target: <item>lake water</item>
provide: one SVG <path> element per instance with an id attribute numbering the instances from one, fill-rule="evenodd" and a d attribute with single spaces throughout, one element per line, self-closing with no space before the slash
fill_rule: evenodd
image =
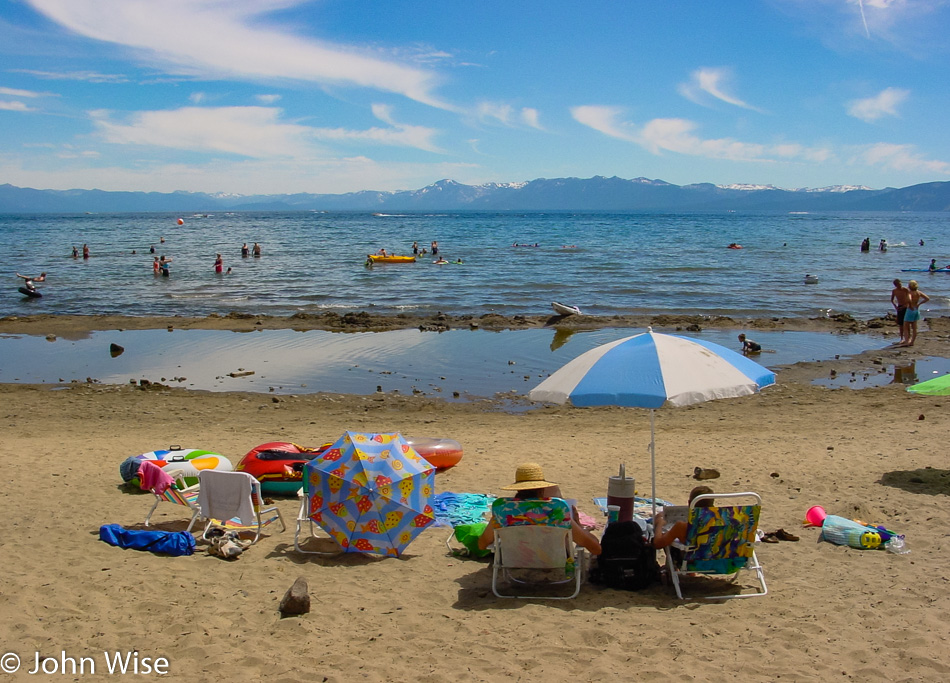
<path id="1" fill-rule="evenodd" d="M 495 331 L 452 330 L 440 333 L 414 330 L 352 333 L 318 331 L 266 330 L 244 333 L 202 330 L 135 330 L 94 332 L 84 339 L 47 341 L 43 336 L 0 335 L 0 382 L 47 383 L 94 380 L 109 384 L 122 384 L 143 379 L 191 389 L 297 394 L 323 392 L 369 395 L 376 392 L 420 393 L 452 401 L 494 397 L 500 394 L 523 396 L 546 376 L 588 349 L 644 330 L 606 329 L 569 333 L 546 329 Z M 756 331 L 755 338 L 767 350 L 755 359 L 770 368 L 802 361 L 824 360 L 886 346 L 887 341 L 870 335 Z M 690 336 L 738 349 L 735 330 L 707 330 Z M 110 344 L 124 346 L 122 355 L 111 357 Z M 246 371 L 254 374 L 231 377 Z"/>
<path id="2" fill-rule="evenodd" d="M 301 212 L 186 215 L 155 214 L 49 215 L 0 216 L 0 255 L 9 290 L 0 300 L 0 316 L 36 313 L 205 316 L 233 311 L 278 315 L 307 312 L 368 310 L 372 312 L 546 314 L 554 300 L 570 303 L 594 315 L 668 313 L 747 316 L 814 316 L 842 311 L 863 319 L 887 314 L 892 279 L 916 277 L 932 299 L 924 310 L 943 315 L 950 311 L 950 274 L 902 273 L 901 269 L 927 266 L 932 258 L 950 262 L 950 213 L 701 214 L 451 213 L 389 215 Z M 433 265 L 430 257 L 417 263 L 364 266 L 367 254 L 381 247 L 396 253 L 409 253 L 413 240 L 426 247 L 436 239 L 448 260 L 462 259 L 463 265 Z M 36 274 L 48 272 L 40 300 L 19 296 L 14 272 Z M 151 247 L 173 259 L 170 278 L 153 276 Z M 883 237 L 892 247 L 886 252 L 859 253 L 859 243 L 868 236 L 875 247 Z M 243 242 L 262 244 L 262 257 L 240 258 Z M 221 253 L 232 275 L 214 274 L 215 253 Z M 70 258 L 71 247 L 89 244 L 91 259 Z M 804 284 L 805 274 L 817 275 L 819 284 Z M 744 249 L 725 248 L 735 241 Z"/>

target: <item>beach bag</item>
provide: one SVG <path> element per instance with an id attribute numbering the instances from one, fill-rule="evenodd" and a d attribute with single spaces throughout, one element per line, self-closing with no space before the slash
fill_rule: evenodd
<path id="1" fill-rule="evenodd" d="M 835 515 L 827 515 L 822 523 L 821 539 L 839 545 L 846 545 L 858 549 L 881 549 L 885 548 L 879 529 Z"/>
<path id="2" fill-rule="evenodd" d="M 591 571 L 590 582 L 617 589 L 635 591 L 644 589 L 660 580 L 660 568 L 656 559 L 656 551 L 644 536 L 642 528 L 635 522 L 614 522 L 608 525 L 601 540 L 602 552 Z"/>
<path id="3" fill-rule="evenodd" d="M 126 529 L 117 524 L 101 525 L 99 532 L 100 540 L 117 547 L 148 551 L 174 556 L 193 555 L 196 543 L 194 536 L 189 532 L 171 532 L 154 530 L 134 530 Z"/>
<path id="4" fill-rule="evenodd" d="M 482 523 L 464 524 L 459 524 L 454 527 L 454 536 L 457 541 L 462 544 L 463 548 L 452 552 L 458 556 L 465 556 L 475 558 L 483 558 L 493 553 L 491 549 L 480 549 L 478 546 L 479 539 L 487 526 L 487 523 L 481 522 Z"/>

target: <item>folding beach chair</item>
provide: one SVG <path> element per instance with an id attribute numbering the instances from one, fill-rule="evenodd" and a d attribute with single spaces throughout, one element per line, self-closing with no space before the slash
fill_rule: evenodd
<path id="1" fill-rule="evenodd" d="M 492 506 L 493 521 L 499 525 L 494 531 L 494 556 L 492 580 L 492 591 L 499 598 L 517 598 L 572 599 L 580 593 L 584 549 L 575 545 L 572 539 L 571 508 L 563 499 L 552 498 L 547 500 L 520 500 L 497 499 Z M 545 594 L 516 595 L 499 591 L 501 579 L 521 587 L 530 585 L 536 588 L 573 584 L 573 592 L 569 595 Z"/>
<path id="2" fill-rule="evenodd" d="M 305 476 L 302 487 L 296 492 L 300 503 L 296 519 L 294 545 L 296 551 L 303 554 L 334 555 L 344 552 L 330 535 L 318 535 L 316 531 L 318 527 L 309 513 L 309 497 L 307 493 L 307 481 Z M 331 540 L 335 550 L 307 550 L 301 546 L 310 539 L 314 539 L 326 542 Z M 301 540 L 301 534 L 306 524 L 309 533 Z"/>
<path id="3" fill-rule="evenodd" d="M 201 516 L 201 512 L 197 502 L 199 491 L 198 485 L 187 487 L 184 480 L 184 476 L 182 472 L 175 470 L 166 474 L 173 479 L 173 485 L 167 485 L 167 480 L 160 479 L 147 489 L 155 496 L 155 500 L 144 521 L 145 527 L 149 526 L 152 515 L 161 502 L 169 502 L 187 508 L 192 514 L 186 531 L 190 532 L 196 522 Z M 160 470 L 158 466 L 148 461 L 144 461 L 142 465 L 146 470 L 150 467 Z M 158 477 L 149 478 L 142 476 L 142 482 L 158 479 Z"/>
<path id="4" fill-rule="evenodd" d="M 687 532 L 685 544 L 673 543 L 682 553 L 681 559 L 674 561 L 674 553 L 667 549 L 667 564 L 678 599 L 684 599 L 680 585 L 680 578 L 690 574 L 698 574 L 710 576 L 726 576 L 734 581 L 741 569 L 753 571 L 760 588 L 756 592 L 698 596 L 705 599 L 714 600 L 763 596 L 767 594 L 764 572 L 754 552 L 754 546 L 762 498 L 754 492 L 704 494 L 696 497 L 690 505 Z M 698 507 L 697 503 L 706 499 L 731 499 L 740 497 L 752 498 L 756 504 L 712 507 Z"/>
<path id="5" fill-rule="evenodd" d="M 199 485 L 198 504 L 202 516 L 208 520 L 202 536 L 207 541 L 209 532 L 213 526 L 224 527 L 227 531 L 254 532 L 253 544 L 259 540 L 263 528 L 273 522 L 279 521 L 282 531 L 286 529 L 281 513 L 276 506 L 263 508 L 260 483 L 249 473 L 215 470 L 201 470 L 199 474 Z"/>

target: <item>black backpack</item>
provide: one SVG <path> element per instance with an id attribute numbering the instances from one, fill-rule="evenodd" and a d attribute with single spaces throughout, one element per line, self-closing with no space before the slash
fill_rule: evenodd
<path id="1" fill-rule="evenodd" d="M 602 552 L 591 571 L 590 582 L 621 590 L 640 590 L 660 581 L 660 568 L 656 559 L 656 551 L 644 536 L 641 527 L 635 522 L 614 522 L 608 525 L 601 540 Z"/>

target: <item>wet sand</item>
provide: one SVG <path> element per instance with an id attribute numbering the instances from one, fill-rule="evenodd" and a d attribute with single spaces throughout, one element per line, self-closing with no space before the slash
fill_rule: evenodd
<path id="1" fill-rule="evenodd" d="M 786 529 L 802 539 L 757 547 L 771 593 L 762 599 L 680 603 L 666 586 L 632 594 L 586 585 L 577 600 L 557 602 L 499 600 L 491 594 L 488 564 L 450 556 L 444 544 L 447 529 L 429 529 L 414 541 L 403 558 L 380 560 L 359 555 L 325 558 L 293 552 L 294 497 L 276 499 L 290 528 L 270 535 L 232 563 L 206 554 L 174 558 L 108 546 L 96 538 L 100 524 L 140 525 L 152 501 L 119 485 L 118 465 L 125 457 L 176 443 L 218 451 L 235 461 L 254 446 L 276 439 L 318 446 L 348 429 L 455 438 L 466 450 L 461 464 L 436 476 L 437 490 L 499 494 L 520 461 L 537 460 L 587 514 L 597 515 L 590 498 L 605 495 L 606 481 L 623 461 L 643 492 L 649 485 L 649 415 L 640 409 L 548 407 L 512 414 L 491 403 L 448 403 L 431 397 L 217 393 L 162 387 L 1 385 L 0 453 L 8 526 L 0 541 L 5 577 L 0 597 L 0 628 L 7 648 L 32 667 L 34 655 L 93 657 L 98 672 L 81 680 L 106 680 L 102 651 L 129 651 L 170 660 L 168 680 L 482 681 L 605 680 L 630 676 L 655 680 L 946 680 L 950 673 L 945 614 L 950 606 L 945 550 L 950 549 L 950 473 L 945 448 L 950 432 L 950 398 L 914 396 L 896 385 L 854 391 L 813 386 L 808 382 L 827 373 L 926 356 L 949 356 L 950 318 L 935 318 L 912 349 L 887 348 L 851 359 L 797 365 L 780 371 L 777 385 L 754 396 L 656 412 L 657 495 L 683 503 L 696 466 L 719 469 L 716 491 L 754 490 L 763 496 L 762 530 Z M 327 329 L 328 319 L 32 317 L 0 320 L 0 333 L 68 336 L 98 329 L 293 327 Z M 823 505 L 829 513 L 881 523 L 906 535 L 911 554 L 902 556 L 817 543 L 818 531 L 800 525 L 811 505 Z M 630 322 L 670 333 L 687 326 L 857 331 L 894 335 L 893 324 L 830 319 L 739 321 L 651 318 Z M 281 619 L 276 606 L 298 575 L 309 580 L 313 611 L 306 616 Z M 367 330 L 435 324 L 471 326 L 468 319 L 358 318 Z M 186 518 L 170 505 L 161 505 L 155 519 L 164 530 L 184 529 Z M 543 327 L 550 319 L 511 318 L 498 324 Z M 619 326 L 617 319 L 592 321 L 579 318 L 557 324 Z M 697 579 L 686 590 L 711 588 Z"/>

